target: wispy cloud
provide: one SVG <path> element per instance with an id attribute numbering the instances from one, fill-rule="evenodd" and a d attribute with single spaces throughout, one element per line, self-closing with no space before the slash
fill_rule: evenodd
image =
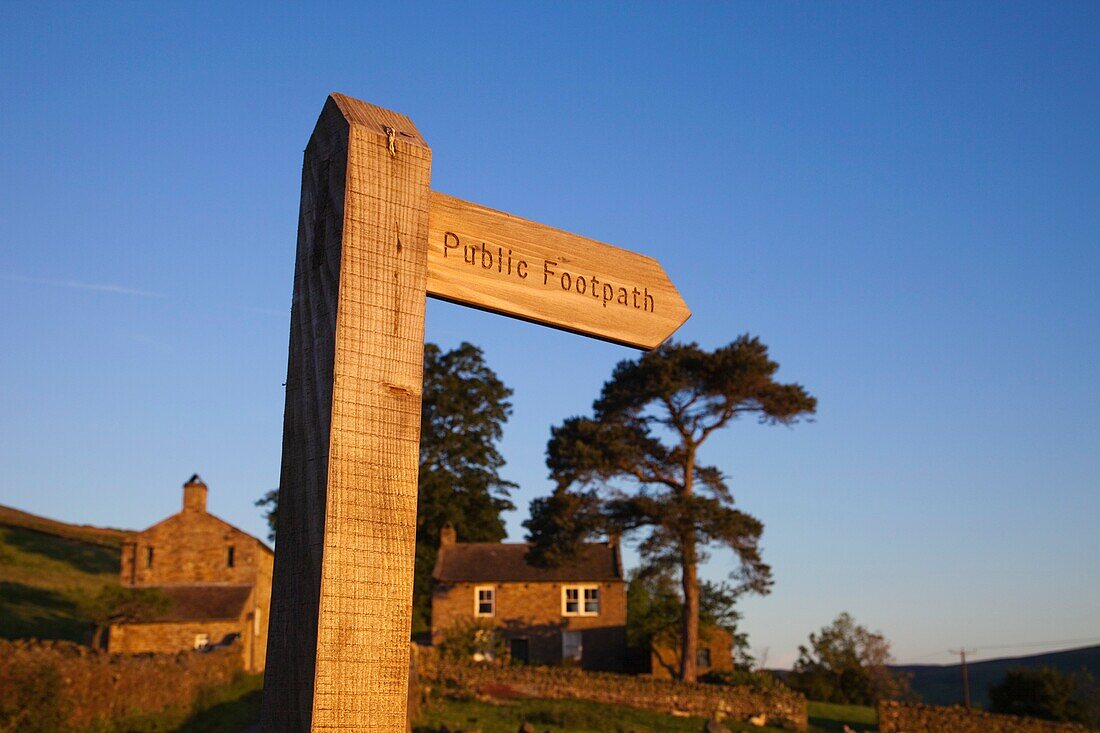
<path id="1" fill-rule="evenodd" d="M 11 282 L 16 282 L 39 285 L 108 293 L 147 298 L 166 298 L 164 294 L 107 283 L 93 283 L 71 280 L 59 280 L 35 278 L 20 276 L 0 274 L 0 279 Z"/>

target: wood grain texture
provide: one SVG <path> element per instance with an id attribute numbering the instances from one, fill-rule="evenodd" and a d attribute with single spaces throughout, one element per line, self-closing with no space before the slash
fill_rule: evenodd
<path id="1" fill-rule="evenodd" d="M 280 500 L 270 632 L 262 717 L 264 731 L 363 731 L 395 733 L 405 730 L 419 445 L 431 151 L 409 118 L 335 93 L 329 97 L 305 153 L 291 323 Z"/>
<path id="2" fill-rule="evenodd" d="M 428 292 L 431 296 L 642 349 L 656 348 L 687 320 L 691 313 L 659 263 L 652 258 L 432 191 L 429 222 Z"/>

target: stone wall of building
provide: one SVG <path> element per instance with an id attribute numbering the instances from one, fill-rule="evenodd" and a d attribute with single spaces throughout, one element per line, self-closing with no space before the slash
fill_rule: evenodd
<path id="1" fill-rule="evenodd" d="M 555 665 L 562 661 L 562 631 L 581 631 L 583 648 L 582 662 L 587 669 L 621 670 L 625 657 L 626 590 L 624 582 L 618 581 L 596 583 L 559 583 L 555 582 L 507 583 L 457 583 L 437 586 L 432 599 L 433 643 L 438 643 L 448 628 L 475 620 L 476 589 L 490 587 L 495 591 L 496 606 L 494 616 L 477 618 L 496 627 L 505 639 L 527 639 L 530 661 Z M 600 613 L 594 616 L 564 616 L 562 606 L 563 586 L 596 585 L 600 590 Z"/>
<path id="2" fill-rule="evenodd" d="M 189 708 L 201 688 L 229 683 L 241 669 L 239 649 L 232 647 L 205 653 L 189 652 L 166 655 L 114 655 L 68 642 L 0 641 L 0 715 L 9 719 L 0 723 L 0 729 L 7 725 L 13 730 L 25 728 L 16 718 L 20 715 L 21 696 L 48 693 L 48 700 L 38 699 L 38 703 L 56 703 L 64 713 L 64 721 L 57 729 L 71 731 L 91 726 L 98 720 L 121 720 L 136 713 L 152 713 L 171 708 Z M 53 675 L 57 689 L 45 691 L 41 682 L 43 670 Z"/>
<path id="3" fill-rule="evenodd" d="M 253 626 L 253 648 L 249 651 L 251 663 L 247 668 L 257 670 L 263 670 L 266 666 L 267 638 L 268 640 L 273 570 L 273 553 L 265 553 L 261 551 L 257 556 L 257 572 L 254 588 L 254 618 L 250 619 Z"/>
<path id="4" fill-rule="evenodd" d="M 203 511 L 187 510 L 172 516 L 135 535 L 122 546 L 120 581 L 123 586 L 145 587 L 172 584 L 214 583 L 247 584 L 255 581 L 258 574 L 271 572 L 272 553 L 252 536 Z"/>
<path id="5" fill-rule="evenodd" d="M 780 685 L 767 689 L 689 683 L 645 677 L 591 672 L 561 667 L 503 666 L 462 662 L 442 658 L 430 648 L 422 647 L 417 651 L 419 676 L 423 686 L 440 692 L 560 699 L 581 699 L 604 703 L 618 704 L 665 713 L 681 712 L 704 717 L 716 716 L 745 721 L 754 716 L 766 715 L 769 725 L 805 730 L 808 724 L 806 699 L 800 694 Z"/>
<path id="6" fill-rule="evenodd" d="M 174 653 L 195 648 L 197 637 L 205 636 L 209 645 L 218 645 L 228 640 L 227 637 L 241 634 L 242 623 L 235 621 L 169 621 L 171 622 L 137 623 L 111 626 L 109 632 L 109 650 L 113 653 L 125 654 L 146 653 Z"/>
<path id="7" fill-rule="evenodd" d="M 991 714 L 980 710 L 968 709 L 959 706 L 945 707 L 885 701 L 878 705 L 879 733 L 1074 733 L 1087 731 L 1085 727 L 1072 724 L 1056 723 L 1030 718 Z"/>

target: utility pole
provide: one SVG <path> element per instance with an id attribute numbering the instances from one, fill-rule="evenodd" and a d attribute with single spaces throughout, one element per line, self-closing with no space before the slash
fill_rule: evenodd
<path id="1" fill-rule="evenodd" d="M 969 649 L 961 648 L 957 650 L 949 650 L 949 654 L 960 654 L 964 702 L 964 708 L 970 709 L 971 705 L 966 655 L 976 653 L 977 649 Z"/>

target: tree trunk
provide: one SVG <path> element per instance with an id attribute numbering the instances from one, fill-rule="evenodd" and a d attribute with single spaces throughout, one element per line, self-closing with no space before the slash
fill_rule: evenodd
<path id="1" fill-rule="evenodd" d="M 680 679 L 684 681 L 695 682 L 697 674 L 696 663 L 699 633 L 699 591 L 693 537 L 684 548 L 684 562 L 682 566 L 682 586 L 684 598 L 682 621 Z"/>
<path id="2" fill-rule="evenodd" d="M 696 536 L 694 526 L 681 539 L 681 573 L 683 597 L 684 601 L 682 614 L 681 631 L 680 677 L 682 681 L 695 682 L 697 674 L 696 666 L 699 631 L 699 590 L 697 578 Z M 683 498 L 690 501 L 693 491 L 695 455 L 696 446 L 690 443 L 686 446 L 686 458 L 684 468 Z"/>

